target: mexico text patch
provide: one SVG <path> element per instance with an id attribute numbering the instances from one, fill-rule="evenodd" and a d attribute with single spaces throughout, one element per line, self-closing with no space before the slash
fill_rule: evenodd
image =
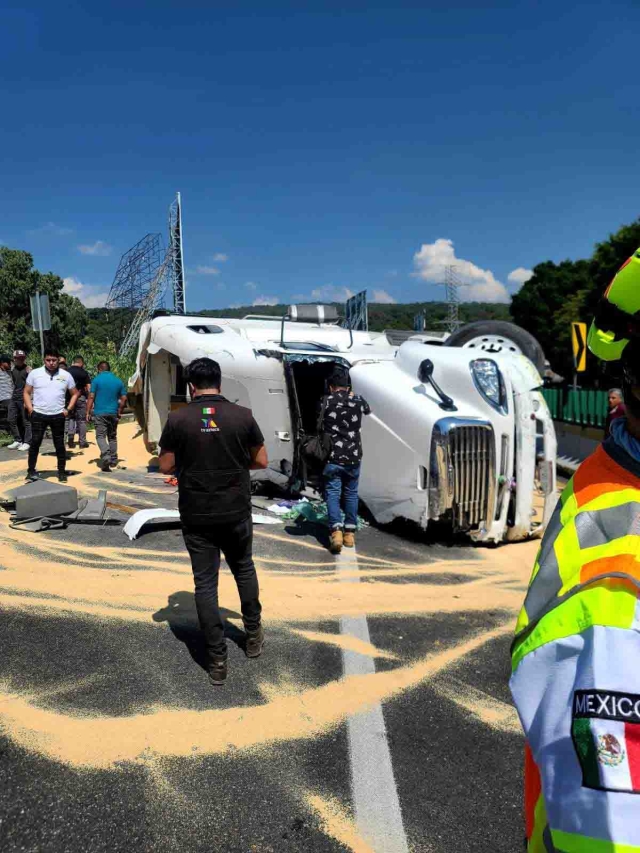
<path id="1" fill-rule="evenodd" d="M 582 770 L 584 787 L 600 790 L 640 793 L 640 694 L 635 694 L 594 689 L 574 691 L 572 715 L 572 737 Z"/>

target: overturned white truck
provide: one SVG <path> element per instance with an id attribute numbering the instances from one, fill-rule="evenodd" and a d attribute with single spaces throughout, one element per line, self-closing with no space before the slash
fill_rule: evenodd
<path id="1" fill-rule="evenodd" d="M 401 343 L 388 333 L 353 332 L 338 325 L 334 306 L 291 306 L 287 318 L 250 316 L 240 319 L 162 314 L 141 327 L 136 373 L 130 381 L 130 400 L 150 450 L 156 447 L 169 412 L 189 400 L 184 370 L 193 358 L 208 356 L 221 363 L 224 396 L 252 410 L 264 433 L 270 462 L 268 470 L 251 473 L 257 480 L 269 480 L 285 488 L 300 489 L 308 475 L 301 447 L 304 438 L 316 431 L 317 404 L 325 390 L 326 380 L 336 364 L 349 367 L 354 391 L 367 399 L 373 413 L 363 421 L 363 460 L 359 495 L 378 524 L 401 517 L 426 528 L 432 522 L 444 523 L 480 542 L 512 541 L 541 535 L 554 507 L 556 442 L 552 418 L 540 391 L 543 380 L 518 343 L 526 332 L 503 322 L 488 330 L 480 323 L 464 328 L 445 341 L 442 335 L 420 335 Z"/>

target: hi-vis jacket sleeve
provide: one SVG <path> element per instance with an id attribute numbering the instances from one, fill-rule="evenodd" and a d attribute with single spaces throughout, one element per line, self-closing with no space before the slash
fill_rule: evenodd
<path id="1" fill-rule="evenodd" d="M 524 783 L 528 791 L 527 835 L 529 853 L 640 853 L 640 555 L 640 472 L 625 468 L 624 459 L 604 447 L 583 464 L 566 489 L 545 534 L 518 624 L 512 651 L 511 689 L 530 751 L 526 772 L 531 778 Z"/>

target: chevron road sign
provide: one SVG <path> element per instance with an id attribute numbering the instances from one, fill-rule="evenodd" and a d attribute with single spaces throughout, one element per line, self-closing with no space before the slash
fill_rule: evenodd
<path id="1" fill-rule="evenodd" d="M 586 350 L 587 328 L 585 323 L 579 322 L 572 322 L 571 326 L 572 350 L 573 348 L 574 363 L 576 372 L 582 372 L 586 370 Z"/>

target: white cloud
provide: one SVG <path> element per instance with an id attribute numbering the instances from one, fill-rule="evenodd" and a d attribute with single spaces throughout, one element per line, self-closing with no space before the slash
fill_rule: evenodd
<path id="1" fill-rule="evenodd" d="M 331 284 L 326 284 L 311 291 L 311 299 L 323 302 L 344 302 L 356 294 L 347 287 L 342 287 Z"/>
<path id="2" fill-rule="evenodd" d="M 213 259 L 216 262 L 223 263 L 227 261 L 228 261 L 229 257 L 227 254 L 223 253 L 218 253 L 214 254 Z"/>
<path id="3" fill-rule="evenodd" d="M 372 302 L 382 304 L 394 304 L 398 301 L 393 297 L 386 291 L 382 289 L 378 289 L 373 291 L 372 298 Z"/>
<path id="4" fill-rule="evenodd" d="M 253 291 L 257 290 L 258 286 L 257 283 L 256 283 L 252 281 L 247 281 L 244 286 L 248 289 Z"/>
<path id="5" fill-rule="evenodd" d="M 68 277 L 63 279 L 64 286 L 63 288 L 63 292 L 73 295 L 81 292 L 84 286 L 84 285 L 72 277 Z"/>
<path id="6" fill-rule="evenodd" d="M 63 279 L 63 292 L 78 298 L 86 308 L 104 307 L 108 297 L 108 292 L 100 292 L 97 287 L 84 284 L 73 277 L 67 277 Z"/>
<path id="7" fill-rule="evenodd" d="M 196 267 L 196 274 L 207 275 L 211 275 L 215 276 L 220 274 L 220 270 L 218 268 L 211 266 L 201 265 Z"/>
<path id="8" fill-rule="evenodd" d="M 27 233 L 31 234 L 44 233 L 52 234 L 58 236 L 70 235 L 75 232 L 73 229 L 57 225 L 56 223 L 50 221 L 37 228 L 29 230 Z"/>
<path id="9" fill-rule="evenodd" d="M 415 276 L 426 282 L 437 284 L 443 284 L 445 280 L 445 271 L 447 266 L 455 266 L 455 273 L 460 284 L 459 293 L 461 301 L 500 302 L 510 302 L 510 296 L 504 284 L 497 280 L 491 271 L 482 269 L 472 262 L 455 256 L 453 240 L 440 238 L 431 244 L 423 244 L 418 252 L 414 253 Z"/>
<path id="10" fill-rule="evenodd" d="M 533 270 L 527 269 L 522 267 L 518 267 L 510 272 L 507 277 L 509 282 L 518 286 L 521 286 L 529 280 L 534 275 Z"/>
<path id="11" fill-rule="evenodd" d="M 102 240 L 98 240 L 93 244 L 78 245 L 79 252 L 85 255 L 106 257 L 110 255 L 112 250 L 111 246 Z"/>
<path id="12" fill-rule="evenodd" d="M 274 296 L 261 295 L 254 300 L 252 304 L 254 306 L 273 306 L 279 304 L 280 302 L 279 298 Z"/>

